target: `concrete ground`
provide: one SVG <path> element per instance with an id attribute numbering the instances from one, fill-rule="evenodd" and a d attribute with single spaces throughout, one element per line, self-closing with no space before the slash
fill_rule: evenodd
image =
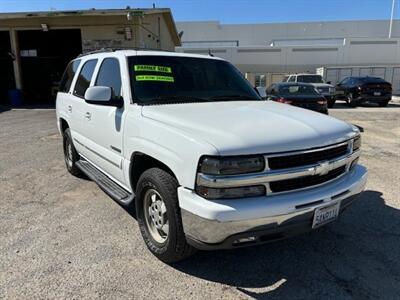
<path id="1" fill-rule="evenodd" d="M 400 111 L 400 104 L 396 102 L 387 108 L 363 107 L 352 109 L 340 104 L 330 112 L 332 116 L 351 122 L 363 128 L 363 154 L 361 162 L 367 166 L 370 173 L 367 188 L 358 201 L 336 221 L 314 232 L 277 243 L 232 251 L 200 252 L 189 260 L 172 266 L 164 264 L 151 255 L 143 243 L 135 220 L 132 215 L 114 202 L 92 182 L 69 175 L 64 166 L 61 143 L 56 127 L 54 110 L 0 110 L 0 299 L 100 298 L 215 299 L 251 299 L 398 299 L 400 294 Z"/>

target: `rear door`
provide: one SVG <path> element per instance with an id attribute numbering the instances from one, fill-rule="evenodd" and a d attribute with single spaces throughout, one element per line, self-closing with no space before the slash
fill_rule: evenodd
<path id="1" fill-rule="evenodd" d="M 59 89 L 57 96 L 56 107 L 57 117 L 58 121 L 61 118 L 67 121 L 72 132 L 76 131 L 80 125 L 76 117 L 74 117 L 73 113 L 75 105 L 75 101 L 72 95 L 71 87 L 77 71 L 81 62 L 80 58 L 69 63 L 66 69 L 60 82 Z"/>
<path id="2" fill-rule="evenodd" d="M 97 167 L 124 186 L 124 177 L 122 168 L 123 152 L 122 145 L 123 137 L 124 109 L 111 106 L 98 105 L 90 104 L 86 104 L 84 123 L 88 133 L 88 146 L 91 150 L 89 158 Z M 120 60 L 116 57 L 107 57 L 99 62 L 99 66 L 92 81 L 92 86 L 104 86 L 111 87 L 113 91 L 114 97 L 123 97 Z"/>

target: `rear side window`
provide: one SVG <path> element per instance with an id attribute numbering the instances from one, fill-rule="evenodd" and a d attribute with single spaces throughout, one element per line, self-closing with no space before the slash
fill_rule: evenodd
<path id="1" fill-rule="evenodd" d="M 121 96 L 121 78 L 119 62 L 116 58 L 107 58 L 103 60 L 103 61 L 99 70 L 97 78 L 95 85 L 98 86 L 104 86 L 111 87 L 115 96 L 117 97 Z"/>
<path id="2" fill-rule="evenodd" d="M 60 84 L 59 91 L 62 92 L 66 93 L 69 92 L 73 79 L 81 61 L 82 60 L 75 60 L 71 62 L 70 62 L 67 67 L 60 82 Z"/>
<path id="3" fill-rule="evenodd" d="M 80 72 L 77 80 L 75 85 L 74 92 L 75 95 L 83 98 L 87 89 L 89 86 L 97 63 L 97 59 L 86 61 L 82 68 Z"/>

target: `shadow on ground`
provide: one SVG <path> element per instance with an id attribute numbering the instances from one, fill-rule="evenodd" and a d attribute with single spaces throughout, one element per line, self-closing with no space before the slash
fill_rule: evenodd
<path id="1" fill-rule="evenodd" d="M 172 266 L 180 271 L 209 281 L 221 283 L 257 299 L 294 298 L 308 299 L 313 298 L 356 298 L 360 299 L 375 298 L 397 298 L 400 294 L 400 232 L 400 211 L 386 205 L 381 193 L 376 191 L 366 191 L 360 197 L 337 221 L 308 234 L 281 242 L 256 247 L 225 251 L 209 252 L 200 252 L 190 259 Z"/>
<path id="2" fill-rule="evenodd" d="M 11 108 L 7 106 L 0 106 L 0 113 L 4 113 L 3 112 L 11 110 Z"/>
<path id="3" fill-rule="evenodd" d="M 358 107 L 379 107 L 379 105 L 377 103 L 367 102 L 357 105 L 357 107 L 349 107 L 349 106 L 346 102 L 341 100 L 337 100 L 337 101 L 332 109 L 355 109 Z M 388 108 L 400 108 L 400 103 L 396 102 L 391 102 L 385 107 Z"/>

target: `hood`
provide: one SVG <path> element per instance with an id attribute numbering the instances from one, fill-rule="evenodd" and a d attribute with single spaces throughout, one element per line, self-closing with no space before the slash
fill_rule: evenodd
<path id="1" fill-rule="evenodd" d="M 318 113 L 288 105 L 267 101 L 234 101 L 230 102 L 196 103 L 142 106 L 142 116 L 166 124 L 213 145 L 221 155 L 236 155 L 268 153 L 306 149 L 327 145 L 342 141 L 354 135 L 351 125 L 331 117 Z"/>

